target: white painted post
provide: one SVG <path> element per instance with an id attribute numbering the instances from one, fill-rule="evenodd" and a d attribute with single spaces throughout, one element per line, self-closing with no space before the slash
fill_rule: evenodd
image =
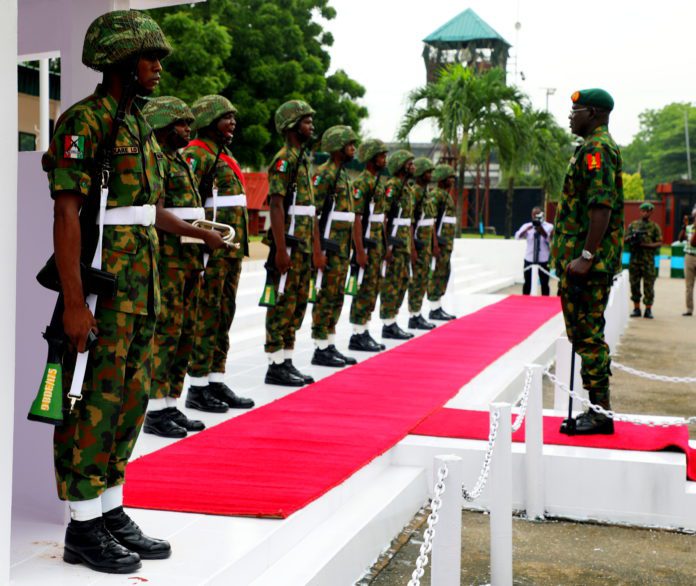
<path id="1" fill-rule="evenodd" d="M 539 275 L 539 266 L 535 264 L 532 264 L 530 269 L 531 271 L 531 293 L 530 291 L 531 296 L 540 296 Z"/>
<path id="2" fill-rule="evenodd" d="M 492 456 L 489 482 L 490 488 L 490 548 L 491 586 L 512 586 L 512 451 L 511 428 L 511 407 L 509 403 L 492 403 L 490 407 L 491 417 L 497 410 L 500 415 L 497 436 Z"/>
<path id="3" fill-rule="evenodd" d="M 543 462 L 543 366 L 535 364 L 529 364 L 525 367 L 531 371 L 532 375 L 525 422 L 525 443 L 526 447 L 525 460 L 526 486 L 526 513 L 528 519 L 540 519 L 544 517 L 544 488 L 545 480 Z"/>
<path id="4" fill-rule="evenodd" d="M 452 455 L 442 455 L 434 457 L 434 483 L 438 483 L 438 471 L 444 464 L 448 470 L 448 475 L 444 482 L 445 488 L 439 513 L 439 520 L 435 530 L 435 536 L 433 544 L 432 557 L 431 584 L 435 586 L 459 586 L 461 573 L 461 540 L 462 530 L 461 519 L 463 472 L 463 463 L 460 457 Z"/>
<path id="5" fill-rule="evenodd" d="M 560 336 L 556 342 L 555 369 L 556 376 L 561 383 L 568 386 L 570 378 L 571 350 L 571 345 L 566 336 Z M 561 411 L 566 415 L 568 407 L 568 394 L 556 383 L 554 393 L 554 410 Z M 582 380 L 580 376 L 581 360 L 576 353 L 575 365 L 574 390 L 587 398 L 587 393 L 582 386 Z M 579 409 L 580 404 L 573 406 Z"/>
<path id="6" fill-rule="evenodd" d="M 49 82 L 49 58 L 42 58 L 39 62 L 39 112 L 40 116 L 39 125 L 39 148 L 41 152 L 47 151 L 49 146 L 49 101 L 50 97 Z"/>
<path id="7" fill-rule="evenodd" d="M 617 284 L 613 285 L 610 291 L 608 302 L 604 313 L 605 321 L 605 339 L 610 349 L 610 353 L 615 353 L 620 334 L 620 317 L 618 313 L 619 305 L 617 301 L 617 297 L 618 281 Z"/>

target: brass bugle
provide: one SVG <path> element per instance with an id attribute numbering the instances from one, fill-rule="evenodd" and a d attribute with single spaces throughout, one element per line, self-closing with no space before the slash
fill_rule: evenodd
<path id="1" fill-rule="evenodd" d="M 220 233 L 221 236 L 227 247 L 232 248 L 239 248 L 240 244 L 234 242 L 235 235 L 235 231 L 233 227 L 229 225 L 204 219 L 199 219 L 192 222 L 192 225 L 196 227 L 211 230 L 215 230 Z M 203 240 L 199 238 L 188 236 L 181 236 L 181 244 L 204 244 Z"/>

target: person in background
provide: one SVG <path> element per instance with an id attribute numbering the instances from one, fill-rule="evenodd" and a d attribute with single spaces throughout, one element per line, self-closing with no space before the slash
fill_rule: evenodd
<path id="1" fill-rule="evenodd" d="M 532 209 L 531 215 L 532 221 L 523 224 L 515 234 L 515 239 L 525 239 L 527 243 L 524 260 L 524 276 L 523 295 L 529 295 L 531 291 L 532 279 L 532 271 L 529 267 L 536 264 L 542 269 L 539 273 L 542 295 L 546 296 L 550 295 L 549 280 L 549 273 L 550 242 L 553 231 L 553 225 L 545 221 L 543 211 L 537 206 Z"/>
<path id="2" fill-rule="evenodd" d="M 693 293 L 694 289 L 694 282 L 696 278 L 696 205 L 691 213 L 691 217 L 685 215 L 683 221 L 683 225 L 678 238 L 679 241 L 686 241 L 684 252 L 684 268 L 686 288 L 686 311 L 681 315 L 686 316 L 692 316 L 694 309 L 694 297 Z"/>

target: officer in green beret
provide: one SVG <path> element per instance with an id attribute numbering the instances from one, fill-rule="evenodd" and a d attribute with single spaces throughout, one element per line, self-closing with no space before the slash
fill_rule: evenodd
<path id="1" fill-rule="evenodd" d="M 568 337 L 582 361 L 581 374 L 584 388 L 588 390 L 591 402 L 606 410 L 610 409 L 609 378 L 611 373 L 609 350 L 604 337 L 604 314 L 614 276 L 621 270 L 621 257 L 623 241 L 623 197 L 621 152 L 608 131 L 609 116 L 614 106 L 613 98 L 602 89 L 589 89 L 575 92 L 571 97 L 570 127 L 572 132 L 583 139 L 572 157 L 564 180 L 563 195 L 556 215 L 551 257 L 560 278 L 559 292 Z M 613 419 L 589 409 L 572 422 L 565 421 L 560 432 L 582 434 L 610 434 L 614 432 Z"/>
<path id="2" fill-rule="evenodd" d="M 630 317 L 641 317 L 640 305 L 641 297 L 641 279 L 643 283 L 643 302 L 646 307 L 642 317 L 653 320 L 652 306 L 654 301 L 654 286 L 658 271 L 655 265 L 655 256 L 662 244 L 662 233 L 658 224 L 650 220 L 655 205 L 649 202 L 643 202 L 640 206 L 641 219 L 630 222 L 626 236 L 626 244 L 630 251 L 629 274 L 631 293 L 631 298 L 634 304 L 634 309 Z"/>
<path id="3" fill-rule="evenodd" d="M 63 389 L 69 390 L 77 352 L 84 352 L 90 332 L 99 336 L 90 351 L 81 400 L 66 414 L 64 422 L 55 428 L 54 443 L 55 470 L 59 497 L 68 501 L 71 519 L 65 534 L 64 560 L 71 564 L 84 564 L 97 572 L 132 573 L 141 568 L 141 559 L 161 559 L 171 556 L 170 543 L 146 536 L 122 509 L 125 469 L 144 420 L 152 376 L 153 338 L 160 300 L 157 266 L 159 248 L 155 225 L 160 217 L 155 205 L 164 193 L 165 169 L 164 156 L 134 98 L 151 94 L 160 80 L 161 62 L 172 50 L 155 20 L 138 11 L 114 11 L 96 18 L 87 29 L 81 61 L 103 74 L 103 81 L 91 95 L 67 109 L 57 121 L 53 139 L 42 161 L 54 203 L 54 249 L 64 299 L 63 327 L 72 349 L 65 355 Z M 86 305 L 80 266 L 81 244 L 95 235 L 88 227 L 96 224 L 97 212 L 103 219 L 101 267 L 116 277 L 117 290 L 113 299 L 98 298 L 94 315 Z M 98 168 L 105 155 L 110 161 L 111 172 L 103 192 Z M 80 210 L 88 217 L 96 207 L 95 219 L 81 227 Z M 124 107 L 124 121 L 115 127 L 116 112 Z"/>

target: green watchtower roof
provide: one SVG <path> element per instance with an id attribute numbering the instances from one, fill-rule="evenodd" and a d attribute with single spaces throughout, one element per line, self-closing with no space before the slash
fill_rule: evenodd
<path id="1" fill-rule="evenodd" d="M 474 12 L 470 7 L 440 27 L 424 39 L 423 42 L 435 47 L 445 48 L 454 44 L 465 43 L 477 40 L 494 40 L 499 41 L 507 47 L 511 46 L 508 42 Z"/>

